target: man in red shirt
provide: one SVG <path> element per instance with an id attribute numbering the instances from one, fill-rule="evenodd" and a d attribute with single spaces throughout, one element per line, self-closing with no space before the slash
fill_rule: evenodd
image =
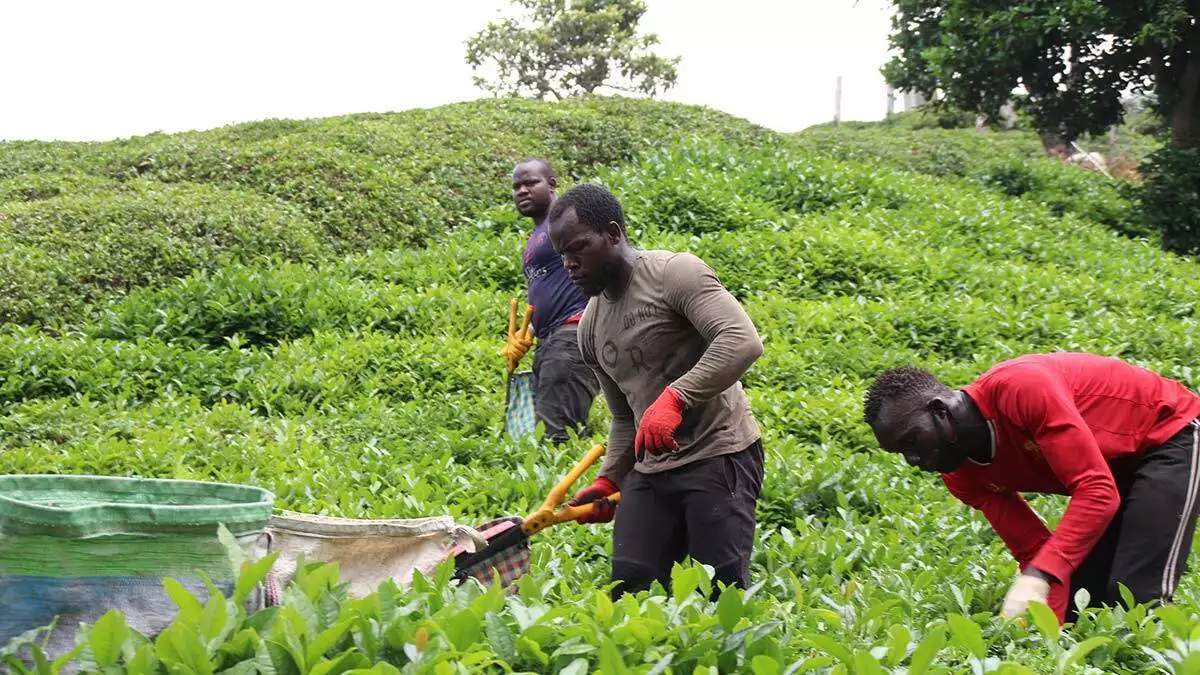
<path id="1" fill-rule="evenodd" d="M 1092 600 L 1114 606 L 1120 599 L 1118 582 L 1128 587 L 1137 602 L 1170 601 L 1189 555 L 1197 511 L 1200 397 L 1177 382 L 1120 360 L 1086 353 L 1031 354 L 1000 363 L 960 390 L 953 390 L 926 370 L 908 366 L 890 369 L 879 376 L 866 393 L 864 417 L 884 450 L 899 453 L 914 467 L 941 474 L 944 484 L 959 500 L 982 512 L 1017 560 L 1022 571 L 1006 595 L 1001 615 L 1018 616 L 1034 600 L 1048 603 L 1061 621 L 1074 621 L 1078 614 L 1072 600 L 1079 588 L 1086 588 Z M 1023 498 L 1021 492 L 1062 494 L 1070 497 L 1065 513 L 1053 534 Z"/>

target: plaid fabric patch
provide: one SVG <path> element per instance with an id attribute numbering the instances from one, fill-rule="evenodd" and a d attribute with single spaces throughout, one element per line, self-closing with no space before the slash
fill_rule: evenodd
<path id="1" fill-rule="evenodd" d="M 466 575 L 474 577 L 486 585 L 492 583 L 494 577 L 493 568 L 499 573 L 501 585 L 507 588 L 519 577 L 529 572 L 530 566 L 530 551 L 527 539 L 522 539 L 520 544 L 496 551 L 486 558 L 462 570 Z M 523 521 L 518 516 L 489 521 L 476 528 L 481 531 L 505 522 L 511 522 L 518 528 Z"/>
<path id="2" fill-rule="evenodd" d="M 515 441 L 535 432 L 537 421 L 535 416 L 533 372 L 513 373 L 508 379 L 505 417 L 506 429 Z"/>

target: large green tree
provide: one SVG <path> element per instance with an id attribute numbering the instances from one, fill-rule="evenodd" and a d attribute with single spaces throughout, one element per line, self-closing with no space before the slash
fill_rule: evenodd
<path id="1" fill-rule="evenodd" d="M 999 117 L 1001 105 L 1015 97 L 1016 105 L 1026 111 L 1042 135 L 1048 151 L 1086 133 L 1100 133 L 1123 118 L 1122 96 L 1130 91 L 1151 95 L 1156 112 L 1170 125 L 1172 142 L 1177 147 L 1194 146 L 1200 131 L 1200 0 L 896 0 L 890 43 L 899 53 L 882 69 L 889 84 L 899 89 L 918 91 L 930 98 L 941 93 L 939 104 Z"/>
<path id="2" fill-rule="evenodd" d="M 491 23 L 467 41 L 466 61 L 476 70 L 494 68 L 494 74 L 488 77 L 474 76 L 476 85 L 495 94 L 560 99 L 579 94 L 594 93 L 603 88 L 652 96 L 675 85 L 680 57 L 665 58 L 650 51 L 659 42 L 655 34 L 638 35 L 637 27 L 647 7 L 639 0 L 513 0 L 513 4 L 525 10 L 521 16 Z"/>

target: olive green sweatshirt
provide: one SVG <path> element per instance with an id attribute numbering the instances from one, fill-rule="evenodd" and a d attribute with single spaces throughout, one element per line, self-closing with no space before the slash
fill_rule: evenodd
<path id="1" fill-rule="evenodd" d="M 629 283 L 615 300 L 604 294 L 590 298 L 578 328 L 581 355 L 597 375 L 613 418 L 600 474 L 619 484 L 631 468 L 646 473 L 660 472 L 695 461 L 745 449 L 761 435 L 739 380 L 763 351 L 762 343 L 748 315 L 707 264 L 693 254 L 653 250 L 638 252 Z M 675 437 L 680 449 L 655 455 L 646 452 L 636 464 L 633 450 L 636 430 L 644 414 L 668 385 L 676 389 L 686 406 Z"/>

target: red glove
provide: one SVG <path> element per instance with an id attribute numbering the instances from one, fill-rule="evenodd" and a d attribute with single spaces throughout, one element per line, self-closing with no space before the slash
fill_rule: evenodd
<path id="1" fill-rule="evenodd" d="M 590 511 L 575 519 L 580 523 L 601 523 L 613 521 L 617 504 L 609 501 L 607 497 L 618 492 L 618 487 L 608 478 L 602 476 L 595 479 L 592 484 L 578 491 L 568 504 L 574 506 L 590 503 L 593 505 Z"/>
<path id="2" fill-rule="evenodd" d="M 648 451 L 652 454 L 659 454 L 668 450 L 677 450 L 679 446 L 673 435 L 682 420 L 682 415 L 685 405 L 683 400 L 673 388 L 667 387 L 646 411 L 637 432 L 634 445 L 635 455 L 639 460 L 644 451 Z"/>

